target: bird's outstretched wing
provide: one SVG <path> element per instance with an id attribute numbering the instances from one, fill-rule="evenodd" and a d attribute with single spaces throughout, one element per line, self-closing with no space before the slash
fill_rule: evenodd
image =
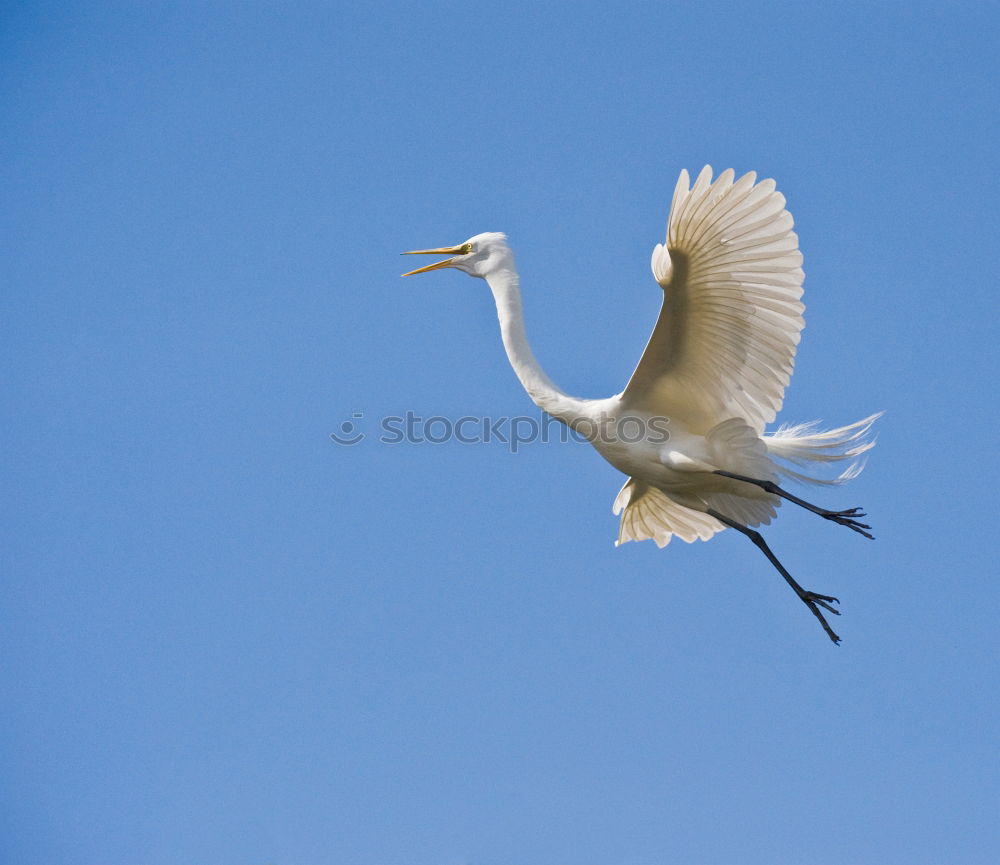
<path id="1" fill-rule="evenodd" d="M 642 357 L 621 397 L 623 407 L 683 420 L 692 432 L 705 432 L 716 424 L 731 417 L 741 418 L 758 432 L 777 415 L 791 374 L 803 320 L 801 255 L 784 198 L 770 179 L 755 183 L 756 173 L 749 173 L 734 182 L 734 171 L 726 170 L 712 183 L 712 168 L 705 166 L 690 189 L 688 171 L 682 171 L 673 195 L 665 245 L 657 244 L 652 255 L 653 274 L 665 292 L 661 312 Z"/>

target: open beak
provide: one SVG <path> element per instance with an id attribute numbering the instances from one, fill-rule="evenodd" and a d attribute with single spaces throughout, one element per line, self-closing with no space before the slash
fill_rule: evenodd
<path id="1" fill-rule="evenodd" d="M 468 250 L 464 248 L 464 244 L 458 246 L 419 250 L 411 251 L 402 253 L 403 255 L 426 254 L 437 254 L 449 255 L 453 257 L 428 265 L 413 270 L 401 275 L 406 276 L 427 272 L 446 267 L 452 264 L 454 260 L 454 256 L 461 254 L 465 254 Z"/>

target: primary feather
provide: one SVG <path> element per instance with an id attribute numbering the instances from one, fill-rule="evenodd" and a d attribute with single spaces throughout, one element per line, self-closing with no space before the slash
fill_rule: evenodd
<path id="1" fill-rule="evenodd" d="M 675 189 L 665 244 L 656 244 L 651 261 L 653 273 L 664 293 L 660 314 L 642 357 L 622 395 L 623 406 L 679 420 L 692 430 L 704 434 L 715 424 L 730 417 L 741 417 L 758 433 L 777 416 L 791 373 L 803 323 L 801 252 L 784 199 L 770 179 L 754 185 L 755 173 L 749 173 L 734 183 L 732 170 L 725 171 L 711 184 L 711 167 L 704 167 L 691 189 L 687 172 L 682 172 Z"/>

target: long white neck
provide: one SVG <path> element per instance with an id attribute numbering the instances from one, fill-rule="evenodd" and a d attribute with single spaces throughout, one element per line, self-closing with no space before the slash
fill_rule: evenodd
<path id="1" fill-rule="evenodd" d="M 568 423 L 580 417 L 584 411 L 583 405 L 584 401 L 570 396 L 557 387 L 543 370 L 535 357 L 526 336 L 518 275 L 511 264 L 490 273 L 486 278 L 494 296 L 499 319 L 502 339 L 510 364 L 530 397 L 537 406 L 555 417 Z"/>

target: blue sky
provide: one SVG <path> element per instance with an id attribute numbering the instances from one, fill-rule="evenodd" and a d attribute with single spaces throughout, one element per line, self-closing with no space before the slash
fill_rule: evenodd
<path id="1" fill-rule="evenodd" d="M 998 838 L 996 562 L 997 200 L 996 7 L 989 4 L 469 4 L 20 4 L 2 12 L 0 118 L 4 538 L 0 590 L 0 859 L 6 862 L 420 865 L 538 863 L 994 863 Z M 510 417 L 535 413 L 505 360 L 486 286 L 454 272 L 400 281 L 400 251 L 505 230 L 519 257 L 530 338 L 555 382 L 581 397 L 620 391 L 641 351 L 660 303 L 648 266 L 679 170 L 708 164 L 775 177 L 788 199 L 805 252 L 807 324 L 782 419 L 843 423 L 886 409 L 868 470 L 847 488 L 819 492 L 822 505 L 867 507 L 878 537 L 874 543 L 788 507 L 765 536 L 803 585 L 842 598 L 838 649 L 746 539 L 727 532 L 708 543 L 613 547 L 618 473 L 582 443 L 380 444 L 377 424 L 386 415 Z M 353 414 L 365 441 L 343 448 L 329 439 Z"/>

